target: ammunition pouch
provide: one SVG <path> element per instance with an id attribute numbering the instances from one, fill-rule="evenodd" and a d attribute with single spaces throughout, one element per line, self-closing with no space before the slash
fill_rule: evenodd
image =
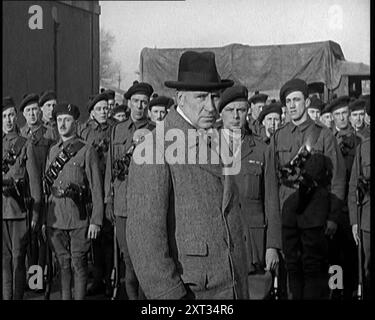
<path id="1" fill-rule="evenodd" d="M 10 179 L 4 179 L 2 183 L 3 187 L 3 195 L 6 197 L 11 197 L 17 202 L 23 212 L 29 209 L 32 204 L 32 199 L 29 194 L 28 190 L 29 186 L 27 184 L 26 179 L 18 179 L 16 180 L 12 178 L 8 178 Z"/>
<path id="2" fill-rule="evenodd" d="M 4 174 L 8 172 L 9 170 L 9 166 L 11 166 L 15 164 L 17 158 L 17 154 L 13 148 L 9 150 L 8 151 L 5 155 L 5 156 L 2 161 L 2 171 Z"/>
<path id="3" fill-rule="evenodd" d="M 122 158 L 118 159 L 115 160 L 113 164 L 113 172 L 114 178 L 123 181 L 128 174 L 129 170 L 128 171 L 129 167 L 131 161 L 132 155 L 128 154 L 125 154 Z"/>

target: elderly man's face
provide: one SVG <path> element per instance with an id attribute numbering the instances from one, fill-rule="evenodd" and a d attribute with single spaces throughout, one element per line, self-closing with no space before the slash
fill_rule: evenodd
<path id="1" fill-rule="evenodd" d="M 254 120 L 257 120 L 265 104 L 264 102 L 256 102 L 251 104 L 251 115 Z"/>
<path id="2" fill-rule="evenodd" d="M 13 107 L 9 108 L 6 109 L 6 110 L 2 112 L 3 116 L 3 120 L 2 125 L 3 123 L 3 132 L 6 134 L 12 131 L 15 127 L 16 109 Z"/>
<path id="3" fill-rule="evenodd" d="M 306 108 L 309 100 L 305 98 L 302 92 L 298 91 L 293 91 L 286 96 L 286 105 L 288 113 L 291 119 L 291 120 L 296 122 L 302 119 L 306 111 Z"/>
<path id="4" fill-rule="evenodd" d="M 48 121 L 52 120 L 52 114 L 53 110 L 56 105 L 56 101 L 57 100 L 53 99 L 45 102 L 41 108 L 41 110 L 43 114 L 43 118 Z"/>
<path id="5" fill-rule="evenodd" d="M 273 135 L 274 133 L 279 127 L 281 123 L 281 116 L 280 114 L 276 112 L 273 112 L 266 115 L 263 120 L 262 123 L 264 125 L 267 132 L 269 136 Z"/>
<path id="6" fill-rule="evenodd" d="M 109 110 L 108 106 L 108 102 L 105 100 L 103 100 L 96 103 L 92 110 L 92 115 L 95 120 L 99 123 L 104 123 L 107 121 L 108 117 Z"/>
<path id="7" fill-rule="evenodd" d="M 320 116 L 320 110 L 315 108 L 308 108 L 307 111 L 308 114 L 313 121 L 315 121 L 319 120 Z"/>
<path id="8" fill-rule="evenodd" d="M 155 122 L 158 122 L 163 121 L 167 113 L 166 108 L 165 106 L 160 106 L 154 105 L 149 112 L 150 119 Z"/>
<path id="9" fill-rule="evenodd" d="M 28 125 L 31 126 L 36 125 L 38 122 L 40 118 L 40 109 L 38 105 L 38 103 L 34 103 L 25 107 L 23 111 L 23 114 L 25 118 Z"/>
<path id="10" fill-rule="evenodd" d="M 236 129 L 240 129 L 244 127 L 246 123 L 246 118 L 249 105 L 247 101 L 233 101 L 226 105 L 223 109 L 221 113 L 221 117 L 223 121 L 223 125 L 225 129 L 233 130 Z"/>
<path id="11" fill-rule="evenodd" d="M 220 91 L 215 91 L 211 92 L 205 91 L 179 91 L 178 94 L 178 102 L 180 107 L 184 113 L 189 119 L 196 128 L 207 129 L 213 126 L 218 116 L 218 106 L 220 98 Z"/>
<path id="12" fill-rule="evenodd" d="M 348 106 L 345 106 L 334 110 L 332 114 L 335 125 L 339 130 L 346 129 L 348 126 L 349 122 L 348 117 L 349 119 L 349 110 Z"/>
<path id="13" fill-rule="evenodd" d="M 355 129 L 360 129 L 363 125 L 364 124 L 365 112 L 364 110 L 359 110 L 355 111 L 352 111 L 349 118 L 352 125 Z"/>
<path id="14" fill-rule="evenodd" d="M 147 95 L 143 94 L 133 94 L 130 99 L 129 102 L 129 107 L 131 111 L 131 117 L 134 121 L 138 121 L 143 119 L 146 118 L 148 105 L 149 105 L 149 98 Z"/>
<path id="15" fill-rule="evenodd" d="M 332 113 L 328 112 L 320 116 L 320 122 L 326 126 L 327 128 L 331 128 L 332 126 Z"/>

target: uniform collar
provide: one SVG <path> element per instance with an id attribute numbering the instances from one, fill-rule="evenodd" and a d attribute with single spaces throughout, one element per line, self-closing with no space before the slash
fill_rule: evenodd
<path id="1" fill-rule="evenodd" d="M 77 140 L 79 140 L 78 136 L 75 135 L 69 139 L 65 141 L 62 141 L 61 136 L 59 142 L 58 141 L 57 146 L 60 147 L 58 148 L 65 147 L 69 144 L 75 142 Z"/>
<path id="2" fill-rule="evenodd" d="M 304 122 L 297 126 L 298 125 L 293 124 L 293 122 L 290 122 L 291 126 L 292 126 L 291 131 L 294 132 L 298 127 L 299 131 L 303 132 L 309 127 L 313 124 L 315 123 L 308 115 L 307 118 Z"/>

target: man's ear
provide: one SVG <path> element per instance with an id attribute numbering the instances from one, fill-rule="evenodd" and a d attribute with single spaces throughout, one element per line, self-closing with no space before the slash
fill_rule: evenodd
<path id="1" fill-rule="evenodd" d="M 184 99 L 184 92 L 182 91 L 178 91 L 177 94 L 177 105 L 181 107 L 183 107 Z"/>
<path id="2" fill-rule="evenodd" d="M 308 96 L 305 101 L 305 107 L 306 109 L 310 106 L 311 102 L 310 98 Z"/>

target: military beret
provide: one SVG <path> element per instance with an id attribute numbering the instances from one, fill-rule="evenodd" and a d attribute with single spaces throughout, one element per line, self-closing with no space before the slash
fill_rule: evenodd
<path id="1" fill-rule="evenodd" d="M 112 110 L 112 114 L 114 115 L 121 112 L 126 112 L 127 110 L 127 106 L 122 104 L 120 105 L 115 106 Z"/>
<path id="2" fill-rule="evenodd" d="M 224 90 L 221 97 L 218 108 L 219 108 L 219 112 L 220 112 L 224 109 L 226 105 L 234 101 L 246 101 L 247 103 L 248 96 L 248 92 L 247 88 L 241 85 L 235 85 L 237 86 L 230 87 Z"/>
<path id="3" fill-rule="evenodd" d="M 114 100 L 115 98 L 115 91 L 109 89 L 102 92 L 106 94 L 107 94 L 108 98 L 108 100 Z"/>
<path id="4" fill-rule="evenodd" d="M 3 97 L 2 103 L 2 107 L 3 111 L 4 111 L 9 108 L 13 107 L 16 108 L 13 98 L 10 96 L 5 96 L 7 97 Z"/>
<path id="5" fill-rule="evenodd" d="M 348 106 L 351 100 L 350 97 L 345 95 L 334 99 L 331 101 L 327 107 L 327 112 L 333 112 L 337 109 L 343 107 Z"/>
<path id="6" fill-rule="evenodd" d="M 286 97 L 289 93 L 297 91 L 301 91 L 306 99 L 308 96 L 308 87 L 307 83 L 304 80 L 296 78 L 288 81 L 284 84 L 280 90 L 280 95 L 279 95 L 281 103 L 286 106 Z"/>
<path id="7" fill-rule="evenodd" d="M 318 97 L 314 96 L 313 95 L 310 99 L 310 104 L 308 108 L 317 109 L 321 111 L 322 111 L 325 105 L 323 101 L 321 101 Z"/>
<path id="8" fill-rule="evenodd" d="M 79 108 L 76 105 L 70 104 L 66 102 L 62 102 L 62 103 L 57 104 L 52 113 L 52 116 L 55 121 L 58 115 L 64 114 L 73 116 L 74 120 L 76 120 L 79 118 L 80 114 Z"/>
<path id="9" fill-rule="evenodd" d="M 349 103 L 349 108 L 350 112 L 361 110 L 364 110 L 366 105 L 366 100 L 362 99 L 357 99 Z"/>
<path id="10" fill-rule="evenodd" d="M 38 95 L 34 93 L 29 93 L 31 94 L 25 94 L 23 97 L 23 99 L 20 104 L 19 108 L 22 113 L 24 109 L 24 108 L 29 105 L 35 103 L 37 103 L 39 106 L 39 97 Z"/>
<path id="11" fill-rule="evenodd" d="M 282 107 L 284 106 L 280 103 L 282 102 L 278 102 L 274 101 L 276 102 L 272 102 L 269 104 L 264 106 L 260 114 L 259 113 L 258 121 L 261 123 L 268 114 L 273 113 L 278 113 L 281 117 L 282 111 Z"/>
<path id="12" fill-rule="evenodd" d="M 150 110 L 155 106 L 163 106 L 167 109 L 171 107 L 174 103 L 174 101 L 172 98 L 165 96 L 157 96 L 157 95 L 150 101 L 149 106 L 149 110 Z"/>
<path id="13" fill-rule="evenodd" d="M 365 111 L 369 116 L 370 112 L 370 94 L 365 94 L 367 95 L 362 95 L 358 98 L 366 101 L 365 106 Z"/>
<path id="14" fill-rule="evenodd" d="M 268 95 L 261 93 L 258 92 L 260 91 L 255 91 L 253 96 L 251 98 L 250 96 L 249 103 L 265 102 L 263 103 L 265 103 L 268 97 Z"/>
<path id="15" fill-rule="evenodd" d="M 39 99 L 39 105 L 41 108 L 44 104 L 45 103 L 50 100 L 56 100 L 57 98 L 56 93 L 53 91 L 44 91 L 46 92 L 42 93 Z"/>
<path id="16" fill-rule="evenodd" d="M 133 84 L 124 95 L 124 96 L 126 99 L 130 99 L 132 95 L 137 94 L 135 93 L 144 94 L 150 98 L 154 90 L 150 84 L 143 82 L 134 81 Z"/>
<path id="17" fill-rule="evenodd" d="M 108 95 L 104 92 L 103 92 L 96 95 L 91 96 L 91 98 L 89 98 L 89 101 L 87 105 L 88 112 L 92 112 L 91 111 L 96 104 L 97 103 L 104 100 L 104 101 L 108 101 Z"/>

